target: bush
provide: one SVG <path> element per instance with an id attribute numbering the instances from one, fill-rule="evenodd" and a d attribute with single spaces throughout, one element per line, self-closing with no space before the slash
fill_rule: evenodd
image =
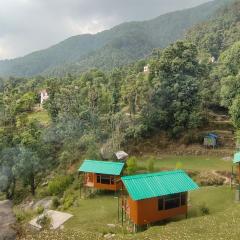
<path id="1" fill-rule="evenodd" d="M 14 209 L 14 212 L 17 222 L 21 222 L 19 223 L 30 220 L 35 214 L 34 211 L 29 210 L 25 211 L 21 209 Z"/>
<path id="2" fill-rule="evenodd" d="M 46 215 L 45 214 L 41 216 L 37 219 L 37 224 L 39 224 L 42 228 L 47 229 L 49 228 L 51 223 L 51 219 Z"/>
<path id="3" fill-rule="evenodd" d="M 37 189 L 37 197 L 42 198 L 46 198 L 44 197 L 50 196 L 50 193 L 48 188 L 40 188 L 42 189 Z"/>
<path id="4" fill-rule="evenodd" d="M 52 203 L 52 207 L 51 205 L 52 209 L 55 209 L 59 207 L 60 203 L 60 202 L 59 198 L 55 196 L 54 198 L 53 196 Z"/>
<path id="5" fill-rule="evenodd" d="M 154 159 L 149 159 L 147 168 L 148 172 L 154 172 L 155 168 L 154 163 L 155 165 L 155 163 Z"/>
<path id="6" fill-rule="evenodd" d="M 204 135 L 202 134 L 197 133 L 193 131 L 191 131 L 187 133 L 182 137 L 181 142 L 181 143 L 185 145 L 196 144 L 201 144 L 203 143 Z"/>
<path id="7" fill-rule="evenodd" d="M 206 205 L 207 204 L 203 203 L 199 206 L 200 211 L 202 215 L 209 215 L 210 214 L 210 210 L 209 209 Z"/>
<path id="8" fill-rule="evenodd" d="M 178 161 L 176 164 L 175 169 L 183 169 L 183 165 L 182 162 Z"/>
<path id="9" fill-rule="evenodd" d="M 127 169 L 126 169 L 128 174 L 132 174 L 136 172 L 137 170 L 137 161 L 136 157 L 130 157 L 127 161 Z"/>
<path id="10" fill-rule="evenodd" d="M 69 190 L 64 193 L 63 202 L 63 209 L 65 210 L 72 206 L 76 198 L 76 196 L 73 190 Z"/>
<path id="11" fill-rule="evenodd" d="M 41 205 L 39 205 L 36 210 L 36 212 L 38 215 L 43 213 L 44 211 L 44 207 Z"/>
<path id="12" fill-rule="evenodd" d="M 48 189 L 49 193 L 54 196 L 63 194 L 63 193 L 67 188 L 71 183 L 72 185 L 73 180 L 74 180 L 73 176 L 69 175 L 70 176 L 59 176 L 57 177 L 53 180 L 49 182 Z"/>

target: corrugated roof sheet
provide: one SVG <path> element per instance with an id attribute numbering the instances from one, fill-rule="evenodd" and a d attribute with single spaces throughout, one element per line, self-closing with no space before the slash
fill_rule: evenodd
<path id="1" fill-rule="evenodd" d="M 79 170 L 81 172 L 86 172 L 103 174 L 112 175 L 120 175 L 123 169 L 124 165 L 124 163 L 116 162 L 103 161 L 91 160 L 84 160 L 84 161 L 80 167 Z"/>
<path id="2" fill-rule="evenodd" d="M 233 164 L 234 163 L 240 163 L 240 152 L 238 152 L 234 154 Z"/>
<path id="3" fill-rule="evenodd" d="M 194 190 L 198 188 L 198 186 L 185 172 L 181 170 L 175 171 L 170 171 L 148 174 L 144 174 L 132 176 L 126 176 L 121 178 L 130 196 L 134 200 L 139 200 L 156 197 L 172 194 Z"/>

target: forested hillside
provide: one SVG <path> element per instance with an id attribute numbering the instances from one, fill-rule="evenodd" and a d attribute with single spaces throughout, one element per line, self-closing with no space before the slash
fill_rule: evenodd
<path id="1" fill-rule="evenodd" d="M 45 50 L 35 52 L 23 57 L 12 60 L 0 61 L 0 76 L 30 76 L 42 74 L 49 75 L 63 75 L 67 73 L 79 73 L 85 70 L 91 69 L 95 67 L 104 70 L 109 70 L 115 67 L 129 64 L 150 54 L 153 48 L 163 48 L 175 41 L 184 37 L 186 30 L 198 23 L 205 21 L 215 16 L 217 9 L 230 0 L 216 0 L 191 9 L 166 14 L 152 20 L 140 22 L 131 22 L 122 24 L 111 29 L 94 35 L 87 34 L 72 37 L 60 43 Z"/>
<path id="2" fill-rule="evenodd" d="M 0 188 L 10 197 L 14 194 L 15 180 L 21 180 L 25 185 L 30 185 L 33 195 L 37 186 L 38 177 L 47 173 L 46 169 L 50 170 L 57 166 L 66 167 L 83 158 L 100 158 L 100 148 L 102 156 L 111 158 L 113 152 L 123 146 L 139 142 L 163 130 L 170 139 L 178 139 L 188 136 L 188 143 L 202 143 L 202 139 L 197 130 L 209 123 L 209 109 L 223 109 L 230 114 L 237 131 L 240 127 L 240 113 L 239 109 L 240 99 L 239 83 L 240 49 L 239 36 L 240 20 L 239 15 L 240 1 L 237 2 L 222 10 L 216 18 L 192 29 L 185 40 L 176 42 L 164 49 L 155 49 L 148 58 L 109 72 L 104 72 L 98 69 L 90 70 L 78 75 L 69 74 L 62 78 L 58 77 L 9 78 L 1 79 L 0 150 L 0 163 L 1 183 Z M 44 115 L 43 122 L 38 114 L 34 119 L 32 116 L 36 110 L 36 104 L 39 104 L 39 92 L 41 88 L 46 88 L 50 98 L 44 103 L 43 107 L 49 116 L 50 120 Z M 150 65 L 148 74 L 143 72 L 143 68 L 146 64 Z"/>

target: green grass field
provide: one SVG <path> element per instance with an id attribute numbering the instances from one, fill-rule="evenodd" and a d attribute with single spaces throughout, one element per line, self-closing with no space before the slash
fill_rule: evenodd
<path id="1" fill-rule="evenodd" d="M 179 156 L 173 155 L 163 155 L 160 157 L 150 157 L 152 156 L 138 158 L 138 159 L 137 163 L 139 168 L 147 169 L 148 163 L 151 159 L 154 161 L 154 165 L 156 170 L 159 170 L 163 168 L 171 169 L 175 169 L 177 166 L 183 169 L 190 170 L 202 171 L 205 170 L 216 170 L 231 171 L 232 162 L 230 161 L 223 160 L 223 158 L 214 156 L 199 156 L 183 155 Z"/>
<path id="2" fill-rule="evenodd" d="M 148 230 L 135 234 L 130 233 L 122 229 L 117 216 L 117 199 L 112 195 L 102 196 L 104 195 L 97 195 L 92 199 L 79 200 L 78 206 L 70 208 L 68 212 L 74 215 L 64 226 L 64 231 L 52 232 L 50 231 L 42 232 L 33 238 L 24 238 L 27 239 L 86 239 L 104 239 L 103 235 L 110 232 L 116 234 L 113 239 L 129 239 L 150 240 L 154 239 L 163 240 L 204 240 L 227 239 L 232 240 L 239 239 L 240 233 L 239 223 L 240 221 L 240 204 L 234 203 L 234 191 L 227 186 L 220 187 L 205 187 L 190 193 L 189 200 L 189 215 L 188 219 L 181 217 L 177 219 L 172 219 L 167 222 L 158 224 L 151 226 Z M 200 209 L 203 205 L 209 209 L 209 215 L 203 215 Z M 108 227 L 106 224 L 116 224 L 116 228 Z"/>

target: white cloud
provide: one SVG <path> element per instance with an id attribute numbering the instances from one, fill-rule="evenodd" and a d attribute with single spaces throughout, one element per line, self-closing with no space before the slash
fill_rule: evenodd
<path id="1" fill-rule="evenodd" d="M 163 13 L 182 8 L 190 7 L 209 0 L 149 0 L 145 1 L 137 0 L 72 0 L 0 0 L 0 59 L 11 58 L 24 55 L 33 51 L 48 47 L 71 36 L 86 33 L 95 33 L 109 28 L 115 25 L 126 21 L 150 19 Z"/>

